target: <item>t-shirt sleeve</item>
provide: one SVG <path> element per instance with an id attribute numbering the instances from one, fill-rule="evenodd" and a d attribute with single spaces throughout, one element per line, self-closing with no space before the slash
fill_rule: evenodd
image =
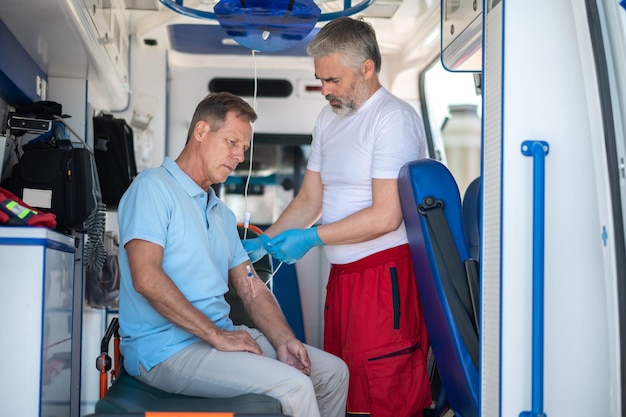
<path id="1" fill-rule="evenodd" d="M 312 171 L 319 172 L 321 171 L 321 134 L 322 130 L 321 125 L 321 112 L 317 119 L 313 129 L 312 136 L 311 151 L 308 159 L 307 168 Z"/>
<path id="2" fill-rule="evenodd" d="M 389 179 L 397 179 L 400 168 L 408 162 L 425 157 L 425 136 L 421 120 L 416 113 L 403 109 L 399 109 L 385 115 L 380 121 L 376 138 L 372 174 L 374 178 Z"/>

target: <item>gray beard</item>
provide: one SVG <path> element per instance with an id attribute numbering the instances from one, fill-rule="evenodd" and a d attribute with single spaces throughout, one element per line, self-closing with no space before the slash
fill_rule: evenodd
<path id="1" fill-rule="evenodd" d="M 343 100 L 340 101 L 341 105 L 338 107 L 331 106 L 334 113 L 338 115 L 345 116 L 349 116 L 353 114 L 364 104 L 368 97 L 369 93 L 365 80 L 361 78 L 355 83 L 352 96 L 353 97 L 349 97 L 349 102 L 345 104 Z"/>

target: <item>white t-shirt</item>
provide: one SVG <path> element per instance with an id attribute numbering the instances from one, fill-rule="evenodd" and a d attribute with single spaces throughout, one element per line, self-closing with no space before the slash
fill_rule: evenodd
<path id="1" fill-rule="evenodd" d="M 320 173 L 324 189 L 322 224 L 335 222 L 372 205 L 372 178 L 385 179 L 397 179 L 401 167 L 406 163 L 426 156 L 425 139 L 422 121 L 413 107 L 381 87 L 353 114 L 349 116 L 336 115 L 330 106 L 326 106 L 319 114 L 314 127 L 311 151 L 307 168 Z M 337 245 L 328 245 L 324 247 L 329 261 L 334 264 L 350 263 L 377 252 L 406 243 L 407 239 L 404 223 L 397 230 L 370 241 L 355 244 Z"/>

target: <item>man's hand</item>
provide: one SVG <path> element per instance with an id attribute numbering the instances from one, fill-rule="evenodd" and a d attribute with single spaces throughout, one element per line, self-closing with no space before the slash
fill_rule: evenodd
<path id="1" fill-rule="evenodd" d="M 220 331 L 213 336 L 209 342 L 215 349 L 222 351 L 227 351 L 231 352 L 238 351 L 243 351 L 262 355 L 263 353 L 260 347 L 257 343 L 246 331 L 240 330 L 228 331 L 220 329 Z"/>
<path id="2" fill-rule="evenodd" d="M 316 227 L 306 229 L 293 229 L 285 231 L 269 241 L 267 249 L 273 257 L 288 264 L 292 264 L 300 259 L 314 246 L 323 246 L 324 242 L 319 237 Z"/>
<path id="3" fill-rule="evenodd" d="M 278 360 L 291 366 L 299 370 L 309 377 L 311 370 L 311 366 L 307 351 L 303 344 L 297 339 L 292 339 L 276 347 Z"/>
<path id="4" fill-rule="evenodd" d="M 268 253 L 267 248 L 268 244 L 270 240 L 267 235 L 262 234 L 255 238 L 242 240 L 242 244 L 244 248 L 248 254 L 252 263 L 255 263 Z"/>

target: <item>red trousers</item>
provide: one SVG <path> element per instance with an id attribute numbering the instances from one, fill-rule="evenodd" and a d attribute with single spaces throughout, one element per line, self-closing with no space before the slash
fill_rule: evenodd
<path id="1" fill-rule="evenodd" d="M 402 245 L 372 255 L 350 264 L 332 265 L 328 282 L 324 318 L 324 350 L 342 358 L 346 363 L 350 372 L 347 411 L 352 414 L 369 414 L 373 417 L 422 417 L 424 409 L 431 405 L 432 400 L 426 362 L 429 346 L 408 245 Z"/>

